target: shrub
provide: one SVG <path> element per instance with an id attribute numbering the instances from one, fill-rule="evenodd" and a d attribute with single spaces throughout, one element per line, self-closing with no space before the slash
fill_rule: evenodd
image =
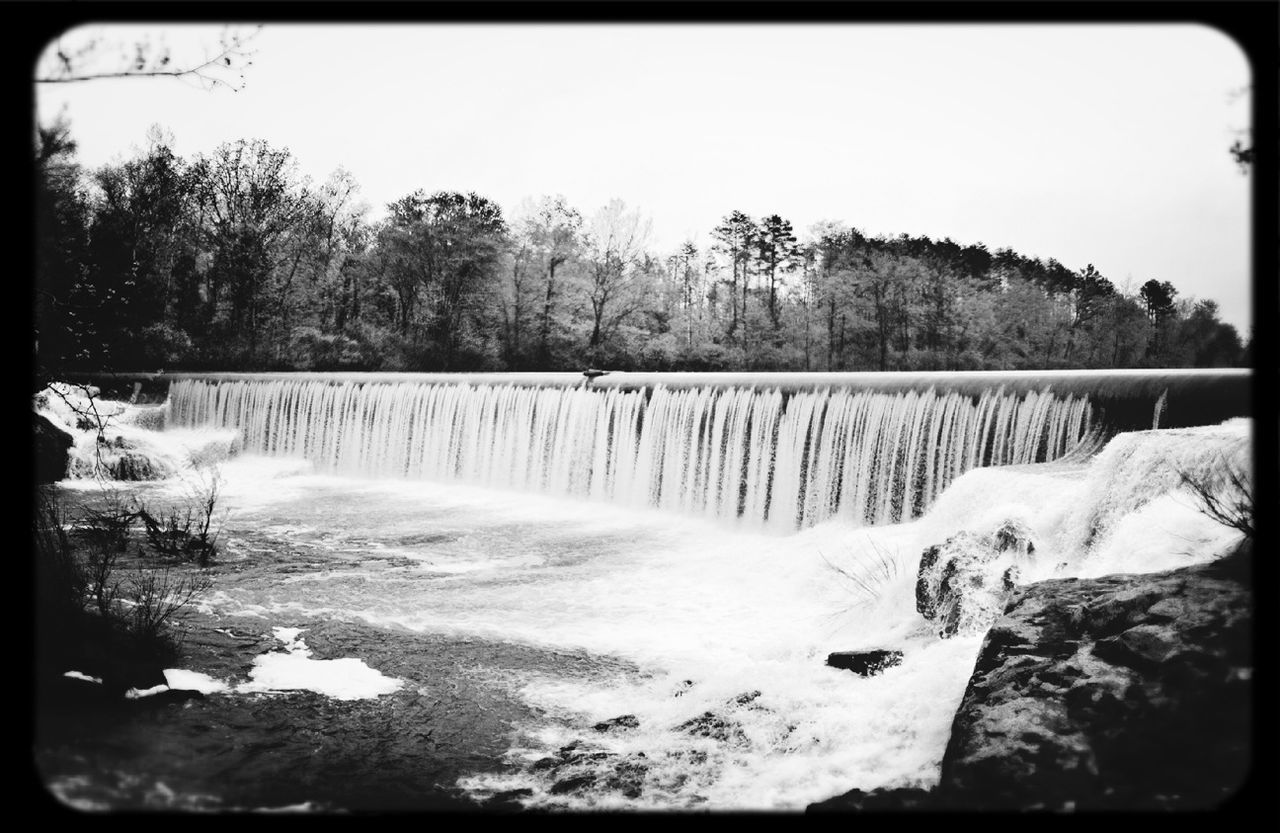
<path id="1" fill-rule="evenodd" d="M 76 556 L 67 532 L 68 525 L 65 513 L 51 488 L 41 486 L 37 491 L 33 521 L 34 555 L 36 559 L 37 598 L 37 611 L 56 623 L 60 618 L 77 615 L 82 611 L 88 579 Z"/>
<path id="2" fill-rule="evenodd" d="M 105 498 L 102 507 L 88 507 L 83 510 L 83 521 L 86 528 L 84 533 L 93 547 L 121 552 L 126 550 L 133 524 L 137 517 L 137 508 L 131 499 L 127 499 L 117 490 L 104 486 Z"/>
<path id="3" fill-rule="evenodd" d="M 168 567 L 158 572 L 154 570 L 139 570 L 130 580 L 127 595 L 128 610 L 125 621 L 130 633 L 142 643 L 156 645 L 162 642 L 166 625 L 181 611 L 212 586 L 212 580 L 203 574 L 187 575 L 174 579 Z"/>
<path id="4" fill-rule="evenodd" d="M 870 554 L 854 550 L 850 555 L 851 565 L 846 567 L 835 564 L 819 551 L 819 555 L 830 569 L 836 573 L 847 586 L 851 594 L 860 598 L 855 607 L 874 603 L 880 600 L 888 586 L 900 577 L 902 567 L 896 555 L 883 550 L 868 536 L 865 541 L 870 549 Z"/>
<path id="5" fill-rule="evenodd" d="M 118 493 L 109 493 L 105 508 L 85 510 L 89 523 L 83 535 L 72 537 L 63 507 L 53 489 L 38 490 L 33 526 L 37 575 L 37 663 L 43 673 L 60 674 L 83 663 L 111 663 L 120 649 L 158 656 L 171 654 L 177 646 L 165 631 L 179 613 L 212 586 L 212 580 L 202 573 L 176 574 L 167 567 L 159 570 L 140 566 L 127 579 L 120 579 L 119 562 L 126 549 L 128 525 L 136 515 L 124 507 Z M 213 551 L 211 525 L 196 521 L 192 540 Z M 215 490 L 207 506 L 211 515 L 216 496 Z M 104 518 L 103 527 L 94 525 Z"/>
<path id="6" fill-rule="evenodd" d="M 143 522 L 148 543 L 153 551 L 158 555 L 196 561 L 202 567 L 213 561 L 217 553 L 216 541 L 219 529 L 214 525 L 221 481 L 220 475 L 215 471 L 207 480 L 203 478 L 191 489 L 188 503 L 184 506 L 168 508 L 157 517 L 142 506 L 137 511 L 137 515 Z"/>
<path id="7" fill-rule="evenodd" d="M 1178 472 L 1181 483 L 1191 491 L 1197 500 L 1199 510 L 1208 517 L 1228 527 L 1240 531 L 1248 541 L 1254 537 L 1255 530 L 1253 489 L 1250 475 L 1246 468 L 1220 457 L 1217 465 L 1194 471 L 1182 469 Z"/>

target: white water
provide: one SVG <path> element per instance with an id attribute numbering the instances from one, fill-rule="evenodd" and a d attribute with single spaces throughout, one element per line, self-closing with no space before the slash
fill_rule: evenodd
<path id="1" fill-rule="evenodd" d="M 597 500 L 719 518 L 741 517 L 746 524 L 788 532 L 836 517 L 873 525 L 917 517 L 956 476 L 975 467 L 1048 461 L 1079 451 L 1089 442 L 1091 407 L 1085 398 L 1055 396 L 1049 389 L 1020 395 L 995 389 L 978 396 L 911 391 L 897 394 L 822 390 L 784 395 L 779 390 L 711 387 L 638 391 L 431 383 L 369 383 L 275 380 L 210 382 L 179 379 L 170 388 L 171 425 L 196 428 L 232 428 L 241 432 L 246 452 L 306 459 L 328 472 L 465 483 Z"/>
<path id="2" fill-rule="evenodd" d="M 932 785 L 981 637 L 940 640 L 914 609 L 914 583 L 920 552 L 962 530 L 985 533 L 1011 518 L 1030 530 L 1037 550 L 1022 579 L 1159 570 L 1202 562 L 1227 551 L 1239 535 L 1202 514 L 1176 474 L 1247 464 L 1250 423 L 1121 434 L 1090 459 L 1089 403 L 1042 394 L 958 396 L 684 390 L 653 393 L 451 385 L 175 382 L 170 423 L 188 430 L 237 430 L 246 453 L 221 465 L 221 505 L 231 513 L 220 539 L 224 560 L 250 562 L 262 552 L 327 553 L 340 557 L 268 582 L 226 582 L 202 601 L 210 614 L 258 617 L 264 629 L 333 618 L 399 629 L 600 655 L 594 674 L 494 669 L 494 684 L 542 710 L 543 717 L 515 729 L 507 771 L 471 773 L 459 785 L 480 797 L 511 788 L 530 788 L 529 805 L 562 808 L 796 809 L 851 789 Z M 581 792 L 553 795 L 551 778 L 528 765 L 576 739 L 624 757 L 644 754 L 648 767 L 641 795 L 629 798 L 602 780 Z M 824 666 L 827 652 L 880 648 L 903 650 L 903 664 L 867 679 Z M 698 736 L 678 727 L 711 711 L 741 732 L 730 740 Z M 640 727 L 601 735 L 591 725 L 624 714 L 636 715 Z M 178 480 L 160 487 L 180 496 L 185 488 Z M 639 671 L 619 672 L 619 658 Z"/>
<path id="3" fill-rule="evenodd" d="M 361 478 L 321 473 L 302 462 L 247 455 L 223 465 L 223 500 L 233 513 L 224 536 L 227 558 L 253 559 L 241 533 L 269 533 L 293 550 L 342 553 L 356 562 L 294 574 L 271 585 L 220 589 L 205 601 L 211 612 L 257 616 L 264 626 L 332 617 L 427 633 L 480 637 L 559 650 L 583 650 L 632 662 L 640 671 L 629 675 L 604 662 L 597 675 L 505 671 L 496 683 L 544 710 L 545 718 L 518 727 L 509 756 L 515 771 L 473 773 L 459 783 L 477 796 L 519 787 L 532 789 L 531 805 L 564 808 L 797 809 L 856 787 L 932 786 L 981 637 L 940 640 L 914 610 L 915 572 L 921 550 L 962 530 L 987 532 L 1007 518 L 1030 528 L 1037 551 L 1024 579 L 1165 569 L 1207 561 L 1231 547 L 1239 535 L 1205 517 L 1167 471 L 1247 458 L 1249 422 L 1238 420 L 1219 426 L 1121 435 L 1091 460 L 977 469 L 958 477 L 920 519 L 870 528 L 837 518 L 783 537 L 679 513 L 455 484 Z M 623 756 L 644 752 L 649 768 L 640 797 L 628 798 L 605 785 L 554 796 L 551 779 L 527 765 L 578 739 Z M 868 680 L 823 665 L 827 652 L 877 648 L 903 650 L 904 663 Z M 677 727 L 710 710 L 742 731 L 733 742 L 693 735 Z M 591 731 L 594 723 L 624 714 L 636 715 L 640 727 L 606 735 Z M 759 690 L 751 704 L 734 704 L 734 697 Z M 1142 479 L 1140 471 L 1167 473 Z"/>

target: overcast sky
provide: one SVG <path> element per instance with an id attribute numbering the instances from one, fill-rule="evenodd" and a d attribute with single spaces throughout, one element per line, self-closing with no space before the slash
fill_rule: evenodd
<path id="1" fill-rule="evenodd" d="M 209 152 L 224 141 L 257 137 L 292 151 L 302 172 L 320 182 L 341 165 L 355 177 L 375 217 L 387 203 L 416 189 L 477 191 L 513 212 L 523 198 L 559 193 L 586 215 L 617 196 L 652 217 L 654 249 L 664 254 L 687 238 L 705 246 L 713 226 L 731 210 L 784 216 L 801 232 L 822 219 L 849 223 L 868 235 L 905 233 L 1013 249 L 1080 269 L 1090 262 L 1119 287 L 1134 290 L 1148 279 L 1169 280 L 1183 296 L 1218 300 L 1223 318 L 1246 334 L 1250 320 L 1249 179 L 1238 171 L 1227 150 L 1249 121 L 1249 63 L 1230 38 L 1195 25 L 578 25 L 265 25 L 250 44 L 255 53 L 238 92 L 155 78 L 38 85 L 38 115 L 46 120 L 65 108 L 84 163 L 92 166 L 129 157 L 154 123 L 168 128 L 182 157 Z M 220 27 L 148 27 L 182 57 L 191 44 L 216 44 Z"/>

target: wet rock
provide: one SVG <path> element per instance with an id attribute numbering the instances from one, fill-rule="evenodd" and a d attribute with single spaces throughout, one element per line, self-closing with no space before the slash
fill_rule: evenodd
<path id="1" fill-rule="evenodd" d="M 639 724 L 638 718 L 631 714 L 623 715 L 600 722 L 594 725 L 593 729 L 598 732 L 607 732 L 620 729 L 638 728 Z"/>
<path id="2" fill-rule="evenodd" d="M 724 718 L 712 712 L 708 711 L 698 716 L 678 725 L 675 730 L 695 736 L 706 737 L 722 742 L 745 743 L 746 739 L 741 727 L 735 722 Z"/>
<path id="3" fill-rule="evenodd" d="M 605 780 L 605 786 L 611 791 L 617 792 L 628 798 L 637 798 L 642 794 L 645 778 L 649 769 L 649 765 L 643 753 L 639 753 L 635 756 L 620 760 L 613 766 L 612 771 Z"/>
<path id="4" fill-rule="evenodd" d="M 734 720 L 716 712 L 707 711 L 702 714 L 684 722 L 675 727 L 675 731 L 683 732 L 695 736 L 705 737 L 722 742 L 740 745 L 747 743 L 747 739 L 740 725 Z M 747 706 L 757 708 L 753 704 L 762 693 L 758 690 L 740 694 L 725 704 L 730 712 L 737 707 Z"/>
<path id="5" fill-rule="evenodd" d="M 903 655 L 901 651 L 890 650 L 834 652 L 828 655 L 826 665 L 839 669 L 848 670 L 865 677 L 881 673 L 885 669 L 899 665 L 902 661 Z"/>
<path id="6" fill-rule="evenodd" d="M 996 550 L 1002 553 L 1011 552 L 1024 557 L 1034 554 L 1035 546 L 1032 540 L 1030 530 L 1023 524 L 1015 520 L 1005 520 L 991 536 Z"/>
<path id="7" fill-rule="evenodd" d="M 1019 578 L 1019 565 L 1035 548 L 1025 530 L 1013 522 L 1005 522 L 990 535 L 981 535 L 966 531 L 924 550 L 917 572 L 916 607 L 925 619 L 933 622 L 940 637 L 981 633 L 1000 615 Z"/>
<path id="8" fill-rule="evenodd" d="M 933 791 L 919 788 L 897 788 L 867 791 L 856 789 L 843 795 L 809 805 L 805 811 L 809 813 L 824 813 L 858 811 L 879 811 L 932 810 L 943 809 Z"/>
<path id="9" fill-rule="evenodd" d="M 550 793 L 556 795 L 579 791 L 593 785 L 597 780 L 597 776 L 593 774 L 583 774 L 558 781 L 551 786 Z"/>
<path id="10" fill-rule="evenodd" d="M 70 449 L 74 443 L 73 436 L 42 415 L 33 413 L 33 444 L 35 457 L 36 483 L 51 483 L 65 478 L 68 471 Z"/>
<path id="11" fill-rule="evenodd" d="M 990 629 L 955 720 L 942 765 L 938 800 L 976 805 L 981 809 L 1057 809 L 1207 810 L 1230 798 L 1248 778 L 1251 745 L 1252 607 L 1250 587 L 1229 562 L 1143 575 L 1044 581 L 1016 590 L 1003 617 Z"/>
<path id="12" fill-rule="evenodd" d="M 106 467 L 113 479 L 123 481 L 145 481 L 161 479 L 165 476 L 154 463 L 152 459 L 140 453 L 132 451 L 127 451 L 107 463 Z"/>
<path id="13" fill-rule="evenodd" d="M 1158 573 L 1044 581 L 1015 590 L 1005 612 L 989 630 L 953 723 L 937 789 L 858 790 L 809 806 L 808 812 L 897 810 L 1084 811 L 1214 810 L 1248 798 L 1252 737 L 1252 634 L 1251 549 L 1246 543 L 1232 555 L 1210 564 Z"/>

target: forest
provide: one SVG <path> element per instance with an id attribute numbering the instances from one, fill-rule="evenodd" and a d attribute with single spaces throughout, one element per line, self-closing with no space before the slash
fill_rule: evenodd
<path id="1" fill-rule="evenodd" d="M 1078 269 L 1005 249 L 912 236 L 868 237 L 851 225 L 826 221 L 800 233 L 779 214 L 755 217 L 730 208 L 702 243 L 687 241 L 672 251 L 654 250 L 648 217 L 619 199 L 585 213 L 557 194 L 527 199 L 510 214 L 482 194 L 414 189 L 374 215 L 350 173 L 340 169 L 319 184 L 304 176 L 289 149 L 246 138 L 185 159 L 174 153 L 172 137 L 156 126 L 128 159 L 90 170 L 78 162 L 72 125 L 63 120 L 37 128 L 34 158 L 36 178 L 35 321 L 37 385 L 71 371 L 323 370 L 464 371 L 513 370 L 964 370 L 1242 366 L 1249 363 L 1249 348 L 1210 299 L 1183 298 L 1171 284 L 1153 277 L 1136 287 L 1119 287 L 1090 264 Z"/>

